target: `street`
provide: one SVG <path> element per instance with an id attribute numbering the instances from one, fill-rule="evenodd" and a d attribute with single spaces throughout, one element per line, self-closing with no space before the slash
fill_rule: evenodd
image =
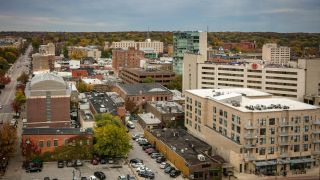
<path id="1" fill-rule="evenodd" d="M 20 56 L 15 63 L 10 69 L 8 72 L 8 76 L 12 77 L 11 78 L 11 82 L 3 89 L 1 94 L 0 97 L 0 102 L 3 107 L 0 112 L 0 118 L 4 120 L 4 122 L 9 122 L 12 117 L 13 113 L 12 112 L 11 103 L 13 100 L 15 96 L 15 88 L 17 84 L 17 83 L 16 79 L 20 76 L 23 71 L 28 73 L 28 67 L 25 65 L 30 64 L 30 60 L 28 57 L 32 49 L 32 47 L 30 44 L 24 55 Z M 4 176 L 3 179 L 14 180 L 12 179 L 17 180 L 21 179 L 21 173 L 22 167 L 21 169 L 23 159 L 20 148 L 21 137 L 22 131 L 22 120 L 18 121 L 17 132 L 17 144 L 16 151 L 10 159 L 9 164 L 6 171 Z M 25 117 L 25 112 L 22 112 L 21 117 Z"/>

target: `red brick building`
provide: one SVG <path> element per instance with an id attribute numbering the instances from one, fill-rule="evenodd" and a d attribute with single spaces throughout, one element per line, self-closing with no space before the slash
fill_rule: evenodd
<path id="1" fill-rule="evenodd" d="M 88 77 L 89 75 L 88 76 L 88 71 L 84 69 L 78 69 L 76 70 L 72 70 L 72 78 L 77 78 Z"/>
<path id="2" fill-rule="evenodd" d="M 114 88 L 114 92 L 117 92 L 127 103 L 127 101 L 131 101 L 135 103 L 138 106 L 145 104 L 148 101 L 168 101 L 172 100 L 173 94 L 172 92 L 165 87 L 160 84 L 156 83 L 138 83 L 136 84 L 119 84 Z"/>
<path id="3" fill-rule="evenodd" d="M 70 99 L 71 91 L 69 86 L 61 77 L 54 74 L 48 73 L 40 74 L 33 77 L 30 83 L 28 83 L 25 90 L 26 98 L 27 124 L 25 123 L 26 127 L 70 127 Z"/>
<path id="4" fill-rule="evenodd" d="M 21 147 L 24 154 L 28 145 L 32 146 L 32 149 L 36 152 L 44 153 L 45 152 L 51 152 L 55 150 L 55 148 L 59 147 L 63 145 L 72 145 L 74 142 L 75 144 L 74 139 L 81 139 L 81 144 L 85 145 L 89 145 L 91 146 L 93 141 L 93 137 L 91 132 L 82 131 L 78 128 L 24 128 L 22 134 L 22 138 Z"/>
<path id="5" fill-rule="evenodd" d="M 254 50 L 256 47 L 256 43 L 254 42 L 245 41 L 241 41 L 238 43 L 224 43 L 223 46 L 224 49 L 229 49 L 230 51 L 230 49 L 238 47 L 239 48 L 242 50 Z"/>
<path id="6" fill-rule="evenodd" d="M 140 66 L 140 60 L 143 59 L 144 59 L 144 52 L 139 50 L 139 48 L 135 49 L 134 47 L 129 47 L 128 50 L 120 49 L 118 49 L 112 50 L 112 64 L 113 70 L 117 73 L 118 73 L 120 69 L 125 67 L 132 68 L 136 68 Z"/>

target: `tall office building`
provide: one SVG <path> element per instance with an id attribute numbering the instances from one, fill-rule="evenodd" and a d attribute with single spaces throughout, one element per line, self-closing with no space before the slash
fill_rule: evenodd
<path id="1" fill-rule="evenodd" d="M 195 136 L 209 144 L 213 147 L 213 153 L 221 156 L 231 164 L 232 164 L 237 172 L 271 174 L 288 172 L 292 170 L 301 170 L 310 168 L 319 165 L 320 143 L 320 108 L 316 106 L 311 105 L 285 98 L 274 98 L 271 94 L 247 88 L 231 88 L 227 89 L 201 89 L 187 90 L 185 93 L 186 100 L 185 105 L 185 126 L 191 134 Z"/>
<path id="2" fill-rule="evenodd" d="M 183 61 L 184 53 L 188 52 L 193 53 L 195 53 L 203 55 L 206 60 L 207 56 L 207 32 L 193 31 L 188 31 L 182 32 L 178 31 L 180 32 L 174 32 L 173 35 L 173 69 L 176 74 L 182 74 L 183 72 Z"/>
<path id="3" fill-rule="evenodd" d="M 278 44 L 272 43 L 266 43 L 268 44 L 264 44 L 262 48 L 262 60 L 275 64 L 285 64 L 289 62 L 290 60 L 290 49 L 289 47 L 281 46 L 276 45 Z"/>

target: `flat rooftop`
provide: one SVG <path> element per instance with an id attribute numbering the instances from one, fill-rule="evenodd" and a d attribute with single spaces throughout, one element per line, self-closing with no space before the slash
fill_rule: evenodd
<path id="1" fill-rule="evenodd" d="M 138 75 L 152 75 L 157 74 L 161 75 L 159 74 L 168 75 L 174 75 L 176 74 L 172 71 L 165 70 L 161 70 L 155 69 L 156 70 L 151 70 L 140 68 L 126 68 L 124 69 L 123 70 L 123 71 L 127 71 Z"/>
<path id="2" fill-rule="evenodd" d="M 118 84 L 118 88 L 119 87 L 124 91 L 125 91 L 127 95 L 144 95 L 161 94 L 173 94 L 167 88 L 162 85 L 158 83 L 137 83 L 135 84 Z"/>
<path id="3" fill-rule="evenodd" d="M 151 113 L 144 113 L 142 114 L 138 114 L 138 115 L 145 123 L 145 124 L 149 125 L 154 124 L 159 124 L 162 122 Z"/>
<path id="4" fill-rule="evenodd" d="M 175 102 L 165 101 L 151 101 L 147 103 L 151 104 L 150 105 L 157 109 L 157 112 L 158 110 L 161 114 L 178 113 L 184 113 L 183 109 L 181 105 Z"/>
<path id="5" fill-rule="evenodd" d="M 156 137 L 182 157 L 183 157 L 188 165 L 194 165 L 202 163 L 212 162 L 213 161 L 204 154 L 209 153 L 210 153 L 211 149 L 211 146 L 203 141 L 193 136 L 182 129 L 155 129 L 151 130 L 151 134 Z M 205 161 L 201 161 L 197 158 L 199 154 L 205 155 Z"/>
<path id="6" fill-rule="evenodd" d="M 108 94 L 106 91 L 106 93 L 98 92 L 89 92 L 84 94 L 86 94 L 86 96 L 94 108 L 97 112 L 98 113 L 103 113 L 107 112 L 116 115 L 117 113 L 117 108 L 124 105 L 124 100 L 115 93 Z"/>
<path id="7" fill-rule="evenodd" d="M 247 88 L 228 88 L 226 89 L 203 89 L 187 90 L 185 91 L 197 96 L 210 99 L 226 105 L 243 112 L 253 112 L 251 111 L 260 112 L 280 111 L 287 110 L 305 110 L 318 109 L 318 107 L 287 98 L 276 97 L 272 97 L 271 94 Z"/>

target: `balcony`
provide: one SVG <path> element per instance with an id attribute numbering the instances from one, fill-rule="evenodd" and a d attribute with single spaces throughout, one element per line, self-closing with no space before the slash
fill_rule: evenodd
<path id="1" fill-rule="evenodd" d="M 316 125 L 320 125 L 320 120 L 317 120 L 313 121 L 313 124 Z"/>
<path id="2" fill-rule="evenodd" d="M 246 162 L 248 161 L 252 161 L 256 160 L 256 157 L 252 154 L 246 154 L 245 153 L 244 158 Z"/>
<path id="3" fill-rule="evenodd" d="M 279 126 L 282 127 L 289 127 L 293 125 L 290 125 L 290 122 L 280 122 Z"/>
<path id="4" fill-rule="evenodd" d="M 251 124 L 247 124 L 243 127 L 248 130 L 252 130 L 256 128 L 256 127 Z"/>
<path id="5" fill-rule="evenodd" d="M 247 149 L 255 148 L 255 145 L 251 144 L 246 144 L 245 143 L 244 148 Z"/>
<path id="6" fill-rule="evenodd" d="M 246 139 L 253 139 L 258 137 L 253 134 L 247 134 L 243 137 Z"/>
<path id="7" fill-rule="evenodd" d="M 278 134 L 281 136 L 289 136 L 289 131 L 282 131 Z"/>
<path id="8" fill-rule="evenodd" d="M 320 129 L 316 129 L 311 132 L 314 134 L 320 134 Z"/>

